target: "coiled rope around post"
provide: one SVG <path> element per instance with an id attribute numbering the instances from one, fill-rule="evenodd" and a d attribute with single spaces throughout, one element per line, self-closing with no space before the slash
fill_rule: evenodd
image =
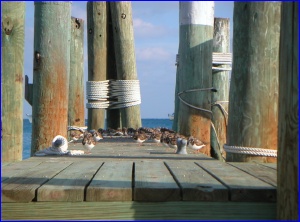
<path id="1" fill-rule="evenodd" d="M 240 154 L 244 154 L 253 155 L 262 156 L 277 157 L 277 150 L 269 149 L 258 148 L 250 147 L 235 146 L 231 146 L 224 144 L 224 150 L 227 152 Z"/>
<path id="2" fill-rule="evenodd" d="M 213 52 L 212 57 L 212 64 L 219 65 L 231 65 L 232 63 L 232 54 L 230 53 L 223 53 Z M 231 71 L 231 67 L 222 67 L 212 66 L 212 70 L 215 71 Z"/>
<path id="3" fill-rule="evenodd" d="M 103 81 L 88 81 L 86 86 L 86 98 L 90 101 L 86 105 L 87 108 L 108 109 L 115 109 L 124 108 L 132 106 L 141 104 L 140 87 L 139 80 L 107 80 Z"/>

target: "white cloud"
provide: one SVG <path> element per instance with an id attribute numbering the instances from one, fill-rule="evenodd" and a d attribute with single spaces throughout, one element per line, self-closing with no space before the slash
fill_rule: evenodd
<path id="1" fill-rule="evenodd" d="M 138 18 L 134 18 L 133 21 L 134 33 L 136 37 L 146 37 L 150 38 L 157 37 L 166 36 L 168 32 L 168 30 L 166 27 L 154 25 L 154 24 L 141 20 L 143 19 Z"/>
<path id="2" fill-rule="evenodd" d="M 137 60 L 146 61 L 144 60 L 150 61 L 148 60 L 156 61 L 160 61 L 165 60 L 163 61 L 169 60 L 172 56 L 172 54 L 164 49 L 165 48 L 155 47 L 150 47 L 152 48 L 148 48 L 136 49 L 136 56 Z"/>

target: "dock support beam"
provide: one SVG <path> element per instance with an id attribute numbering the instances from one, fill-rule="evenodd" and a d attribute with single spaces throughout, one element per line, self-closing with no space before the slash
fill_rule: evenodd
<path id="1" fill-rule="evenodd" d="M 202 110 L 197 109 L 189 106 L 180 101 L 178 112 L 178 133 L 188 136 L 190 135 L 199 139 L 206 143 L 206 147 L 201 149 L 202 152 L 210 156 L 210 138 L 211 116 L 211 91 L 210 89 L 212 85 L 212 58 L 213 36 L 214 14 L 214 2 L 212 1 L 206 2 L 195 1 L 191 2 L 179 2 L 180 32 L 180 49 L 179 64 L 180 68 L 179 73 L 179 90 L 182 92 L 186 90 L 192 90 L 194 89 L 202 91 L 195 91 L 181 94 L 182 99 L 186 102 Z M 204 109 L 207 111 L 202 111 Z"/>
<path id="2" fill-rule="evenodd" d="M 32 121 L 32 129 L 31 156 L 37 151 L 45 149 L 51 145 L 53 139 L 56 135 L 60 135 L 67 137 L 69 77 L 70 65 L 70 46 L 71 24 L 70 20 L 71 16 L 71 2 L 35 2 L 34 27 L 34 57 L 33 88 Z"/>
<path id="3" fill-rule="evenodd" d="M 211 109 L 213 114 L 212 119 L 213 126 L 211 128 L 211 146 L 213 155 L 212 156 L 217 159 L 224 161 L 223 145 L 226 144 L 226 137 L 228 116 L 226 112 L 228 113 L 229 87 L 229 71 L 216 70 L 212 70 L 212 86 L 218 91 L 212 94 L 212 105 Z M 230 23 L 229 19 L 225 18 L 214 18 L 214 33 L 213 48 L 213 52 L 222 53 L 230 53 Z M 228 65 L 213 65 L 219 68 L 228 68 Z"/>
<path id="4" fill-rule="evenodd" d="M 262 155 L 263 151 L 257 155 L 239 153 L 235 147 L 250 148 L 259 148 L 263 150 L 269 149 L 277 151 L 278 104 L 278 86 L 279 64 L 280 15 L 281 2 L 234 2 L 233 56 L 232 77 L 231 75 L 229 102 L 229 111 L 227 139 L 227 145 L 232 148 L 231 153 L 226 148 L 226 161 L 248 162 L 255 160 L 261 162 L 276 162 L 277 158 L 272 156 Z"/>
<path id="5" fill-rule="evenodd" d="M 24 36 L 25 14 L 25 2 L 1 2 L 2 12 L 2 65 L 1 76 L 2 98 L 1 97 L 2 114 L 1 118 L 2 122 L 2 147 L 1 152 L 2 162 L 18 161 L 22 160 L 23 142 L 23 83 L 24 61 Z"/>
<path id="6" fill-rule="evenodd" d="M 134 37 L 132 15 L 132 10 L 130 2 L 110 2 L 112 16 L 112 20 L 114 32 L 113 34 L 117 69 L 118 80 L 137 80 L 137 74 L 135 53 L 134 44 Z M 121 110 L 122 127 L 127 127 L 138 128 L 142 126 L 141 124 L 140 105 L 137 105 L 119 109 Z"/>
<path id="7" fill-rule="evenodd" d="M 118 79 L 117 72 L 116 61 L 114 45 L 113 30 L 112 18 L 111 13 L 111 9 L 110 2 L 107 2 L 107 14 L 108 30 L 107 39 L 108 43 L 107 52 L 107 79 L 112 79 L 116 80 Z M 118 129 L 118 128 L 122 128 L 122 124 L 121 117 L 120 109 L 107 109 L 106 113 L 107 127 L 107 128 Z"/>
<path id="8" fill-rule="evenodd" d="M 69 88 L 68 121 L 68 125 L 71 126 L 75 125 L 76 126 L 85 126 L 85 119 L 84 112 L 85 108 L 84 103 L 84 52 L 83 48 L 84 36 L 84 21 L 78 18 L 72 17 L 71 20 L 71 29 L 70 52 L 70 65 Z"/>
<path id="9" fill-rule="evenodd" d="M 299 76 L 299 71 L 298 67 L 299 55 L 298 46 L 299 48 L 298 11 L 298 2 L 283 2 L 281 10 L 280 55 L 279 76 L 279 98 L 278 147 L 278 151 L 277 176 L 278 180 L 277 193 L 277 220 L 298 220 L 298 196 L 299 190 L 298 185 L 298 175 L 299 171 L 298 158 L 299 151 L 298 148 L 299 144 L 298 133 L 299 120 L 298 109 L 298 102 L 299 88 L 298 84 Z"/>
<path id="10" fill-rule="evenodd" d="M 102 81 L 106 80 L 107 70 L 107 11 L 106 2 L 87 2 L 87 25 L 88 47 L 88 81 Z M 100 128 L 104 129 L 105 121 L 105 109 L 99 109 L 89 108 L 88 111 L 88 129 L 93 129 L 97 130 Z"/>

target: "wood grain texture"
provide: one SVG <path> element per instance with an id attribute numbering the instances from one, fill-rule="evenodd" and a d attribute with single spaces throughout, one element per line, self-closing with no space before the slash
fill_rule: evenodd
<path id="1" fill-rule="evenodd" d="M 211 100 L 212 104 L 219 103 L 219 105 L 213 105 L 211 108 L 213 115 L 211 120 L 215 128 L 216 132 L 211 127 L 211 134 L 210 134 L 213 157 L 219 160 L 225 161 L 223 157 L 227 157 L 223 149 L 223 145 L 226 144 L 228 116 L 224 113 L 220 107 L 221 105 L 228 113 L 229 87 L 229 71 L 224 71 L 212 70 L 212 86 L 218 91 L 211 94 L 212 98 Z M 230 20 L 227 18 L 214 18 L 214 27 L 213 52 L 230 53 Z M 227 65 L 214 65 L 212 66 L 216 66 L 224 68 L 229 66 Z"/>
<path id="2" fill-rule="evenodd" d="M 19 203 L 2 203 L 2 219 L 7 220 L 31 219 L 42 220 L 46 218 L 49 220 L 68 220 L 72 219 L 85 220 L 140 220 L 144 219 L 169 220 L 217 220 L 253 220 L 257 219 L 264 220 L 274 220 L 276 217 L 276 203 L 265 203 L 215 202 L 171 201 L 173 202 L 150 202 L 146 203 L 140 202 L 66 202 L 34 202 L 25 204 Z"/>
<path id="3" fill-rule="evenodd" d="M 135 164 L 134 187 L 134 201 L 172 201 L 181 200 L 180 189 L 174 180 L 170 173 L 166 167 L 163 162 L 153 161 L 136 161 Z"/>
<path id="4" fill-rule="evenodd" d="M 84 20 L 79 18 L 71 17 L 71 29 L 70 52 L 70 64 L 69 85 L 68 118 L 68 126 L 85 126 L 85 107 L 84 100 L 85 102 L 84 93 L 84 34 Z"/>
<path id="5" fill-rule="evenodd" d="M 71 16 L 71 2 L 35 2 L 34 27 L 34 51 L 33 93 L 32 116 L 32 127 L 31 156 L 37 151 L 42 150 L 50 146 L 54 137 L 60 135 L 67 137 L 68 113 L 68 96 L 69 82 L 70 60 L 70 42 L 71 24 L 70 20 Z"/>
<path id="6" fill-rule="evenodd" d="M 299 53 L 298 49 L 299 45 L 299 19 L 298 15 L 299 7 L 299 2 L 284 2 L 282 5 L 280 50 L 279 93 L 279 100 L 278 155 L 278 186 L 277 193 L 278 197 L 277 212 L 277 219 L 282 220 L 299 220 L 299 214 L 298 207 L 299 201 L 298 197 L 299 193 L 299 156 L 299 138 L 298 134 L 299 126 L 299 106 L 298 101 L 299 91 L 299 87 L 298 83 L 299 79 Z"/>
<path id="7" fill-rule="evenodd" d="M 81 162 L 73 163 L 72 165 L 68 166 L 65 170 L 54 177 L 46 183 L 41 186 L 37 191 L 37 201 L 59 201 L 70 202 L 81 201 L 81 202 L 85 200 L 85 188 L 92 179 L 95 174 L 102 164 L 101 160 L 97 163 L 88 161 L 83 161 Z"/>
<path id="8" fill-rule="evenodd" d="M 97 173 L 87 188 L 86 195 L 86 201 L 96 202 L 101 201 L 132 201 L 132 171 L 133 163 L 132 161 L 124 162 L 112 161 L 114 162 L 105 162 L 101 169 Z"/>
<path id="9" fill-rule="evenodd" d="M 31 168 L 33 168 L 40 164 L 42 162 L 40 161 L 33 162 L 29 161 L 20 161 L 18 162 L 12 163 L 8 165 L 2 165 L 1 170 L 1 181 L 3 181 L 11 177 L 19 174 L 26 171 Z"/>
<path id="10" fill-rule="evenodd" d="M 179 71 L 179 86 L 178 91 L 182 92 L 184 90 L 208 88 L 212 86 L 212 55 L 213 33 L 213 26 L 203 25 L 180 25 L 180 34 L 179 39 L 180 43 Z M 179 133 L 188 136 L 193 136 L 208 144 L 200 151 L 210 156 L 210 140 L 211 114 L 192 108 L 181 102 L 180 101 L 178 111 L 178 125 L 177 129 Z M 192 105 L 207 110 L 211 110 L 211 91 L 207 90 L 181 94 L 183 100 Z M 190 3 L 182 2 L 179 4 L 188 4 Z M 204 2 L 201 4 L 212 4 L 210 3 Z"/>
<path id="11" fill-rule="evenodd" d="M 1 152 L 1 161 L 18 161 L 22 160 L 23 140 L 22 133 L 23 135 L 23 88 L 24 56 L 24 41 L 25 11 L 25 2 L 1 2 L 2 17 L 1 18 L 2 26 L 1 38 L 2 36 L 1 53 L 2 57 L 1 68 L 1 126 L 2 132 L 1 143 L 2 147 Z"/>
<path id="12" fill-rule="evenodd" d="M 107 20 L 107 11 L 106 2 L 95 2 L 91 1 L 87 3 L 87 26 L 88 48 L 88 81 L 102 81 L 106 80 L 107 70 L 107 35 L 108 31 Z M 104 128 L 105 122 L 105 109 L 88 109 L 88 128 L 96 130 L 100 128 Z M 94 101 L 88 100 L 92 103 Z"/>
<path id="13" fill-rule="evenodd" d="M 217 163 L 213 161 L 198 161 L 195 163 L 203 168 L 212 175 L 229 188 L 230 194 L 229 201 L 258 202 L 276 202 L 276 188 L 271 185 L 264 182 L 255 177 L 236 168 L 226 163 L 220 162 Z"/>
<path id="14" fill-rule="evenodd" d="M 248 173 L 265 182 L 274 186 L 275 188 L 277 185 L 277 171 L 271 169 L 266 166 L 260 165 L 261 164 L 249 163 L 232 163 L 234 162 L 230 163 L 229 164 Z"/>
<path id="15" fill-rule="evenodd" d="M 113 34 L 115 54 L 117 67 L 117 72 L 118 80 L 138 80 L 137 73 L 136 62 L 134 40 L 132 13 L 131 2 L 110 2 L 110 6 L 112 18 L 113 30 L 114 30 Z M 122 122 L 122 127 L 127 127 L 138 128 L 142 126 L 141 122 L 140 105 L 136 105 L 129 107 L 120 109 Z"/>
<path id="16" fill-rule="evenodd" d="M 52 161 L 54 162 L 46 162 L 39 165 L 34 168 L 31 168 L 26 171 L 24 171 L 16 176 L 10 178 L 2 182 L 2 202 L 30 202 L 36 198 L 36 189 L 49 180 L 58 173 L 72 163 L 64 161 L 62 162 Z"/>
<path id="17" fill-rule="evenodd" d="M 235 146 L 254 147 L 266 149 L 277 149 L 278 108 L 278 85 L 279 63 L 280 12 L 280 2 L 235 2 L 233 22 L 234 26 L 233 39 L 233 61 L 229 100 L 229 111 L 227 144 L 231 146 Z M 226 153 L 226 161 L 247 162 L 254 160 L 262 162 L 276 162 L 277 158 L 231 153 Z"/>
<path id="18" fill-rule="evenodd" d="M 113 79 L 117 80 L 118 79 L 117 74 L 116 59 L 115 54 L 114 43 L 113 32 L 114 32 L 113 28 L 111 12 L 110 7 L 111 7 L 109 2 L 107 2 L 107 13 L 108 31 L 107 35 L 108 35 L 107 42 L 108 40 L 107 53 L 107 79 Z M 122 128 L 122 124 L 120 110 L 118 109 L 107 109 L 106 112 L 106 118 L 107 128 L 118 129 L 118 128 Z"/>
<path id="19" fill-rule="evenodd" d="M 165 163 L 182 190 L 182 200 L 185 201 L 228 201 L 228 189 L 217 180 L 197 165 L 192 161 L 166 161 Z"/>

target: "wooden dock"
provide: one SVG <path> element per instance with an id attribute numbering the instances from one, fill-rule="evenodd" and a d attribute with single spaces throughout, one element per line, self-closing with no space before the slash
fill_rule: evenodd
<path id="1" fill-rule="evenodd" d="M 106 138 L 95 146 L 90 155 L 72 156 L 56 156 L 32 157 L 24 161 L 13 163 L 2 163 L 2 219 L 121 219 L 267 219 L 276 219 L 276 197 L 277 175 L 276 164 L 248 163 L 224 163 L 201 154 L 194 154 L 190 149 L 188 155 L 181 155 L 175 154 L 173 149 L 146 142 L 140 147 L 130 138 Z M 83 149 L 82 144 L 69 144 L 69 149 Z"/>

